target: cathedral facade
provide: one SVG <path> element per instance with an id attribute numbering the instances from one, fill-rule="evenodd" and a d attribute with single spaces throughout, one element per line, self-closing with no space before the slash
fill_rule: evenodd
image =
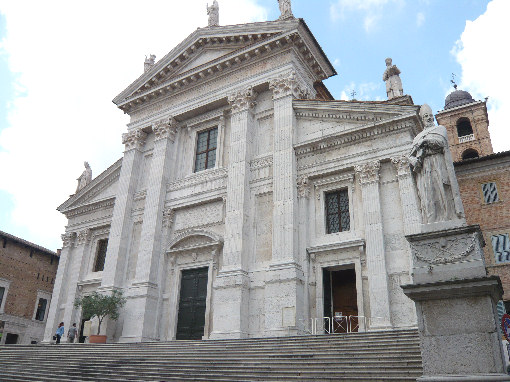
<path id="1" fill-rule="evenodd" d="M 407 157 L 414 138 L 424 129 L 417 106 L 397 88 L 382 102 L 335 101 L 321 82 L 337 73 L 303 20 L 288 14 L 276 21 L 230 26 L 218 26 L 215 9 L 209 27 L 198 29 L 158 62 L 152 57 L 146 61 L 145 72 L 114 99 L 114 103 L 132 118 L 122 139 L 125 146 L 123 157 L 81 188 L 58 208 L 69 219 L 44 338 L 49 341 L 61 320 L 68 326 L 82 319 L 80 310 L 74 307 L 75 298 L 96 291 L 122 290 L 127 300 L 119 319 L 102 325 L 110 341 L 121 342 L 260 337 L 302 334 L 332 325 L 336 317 L 347 317 L 352 330 L 416 327 L 415 304 L 404 295 L 400 286 L 412 282 L 412 255 L 405 236 L 419 231 L 420 213 L 416 190 Z"/>

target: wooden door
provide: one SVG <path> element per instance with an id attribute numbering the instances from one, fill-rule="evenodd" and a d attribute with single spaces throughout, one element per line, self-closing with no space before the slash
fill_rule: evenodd
<path id="1" fill-rule="evenodd" d="M 208 268 L 201 268 L 197 269 L 186 270 L 182 271 L 177 329 L 176 340 L 195 340 L 202 339 L 204 332 L 207 290 L 208 274 Z"/>

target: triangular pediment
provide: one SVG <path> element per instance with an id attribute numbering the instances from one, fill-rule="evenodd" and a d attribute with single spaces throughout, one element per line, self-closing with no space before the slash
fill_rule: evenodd
<path id="1" fill-rule="evenodd" d="M 120 159 L 95 178 L 86 186 L 75 194 L 71 196 L 68 200 L 58 207 L 57 210 L 65 214 L 66 214 L 70 211 L 86 206 L 91 205 L 115 198 L 117 190 L 118 179 L 120 174 L 122 159 Z"/>
<path id="2" fill-rule="evenodd" d="M 112 101 L 125 111 L 159 97 L 168 95 L 207 80 L 221 72 L 234 69 L 254 58 L 259 58 L 266 54 L 285 48 L 292 44 L 300 45 L 298 51 L 303 54 L 312 69 L 317 72 L 317 78 L 324 79 L 336 74 L 334 69 L 302 19 L 293 19 L 284 21 L 276 21 L 228 26 L 200 28 L 193 33 L 141 76 Z"/>

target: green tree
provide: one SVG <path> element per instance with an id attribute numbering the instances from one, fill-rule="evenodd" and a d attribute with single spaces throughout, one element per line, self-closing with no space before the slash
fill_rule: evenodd
<path id="1" fill-rule="evenodd" d="M 73 305 L 77 308 L 82 306 L 82 316 L 90 319 L 97 317 L 99 321 L 97 335 L 100 334 L 101 325 L 103 321 L 107 316 L 116 321 L 119 317 L 119 309 L 124 306 L 126 300 L 123 296 L 123 291 L 114 290 L 111 295 L 101 294 L 97 292 L 93 292 L 92 294 L 76 299 Z"/>

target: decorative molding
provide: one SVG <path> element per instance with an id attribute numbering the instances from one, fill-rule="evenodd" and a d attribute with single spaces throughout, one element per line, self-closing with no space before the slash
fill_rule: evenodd
<path id="1" fill-rule="evenodd" d="M 458 262 L 469 255 L 473 250 L 477 241 L 477 232 L 472 237 L 470 242 L 466 242 L 466 240 L 453 239 L 448 246 L 448 240 L 442 238 L 439 246 L 429 243 L 417 244 L 411 243 L 412 253 L 418 260 L 431 265 L 441 265 L 454 263 Z M 454 246 L 464 250 L 460 252 L 455 252 L 451 248 Z M 428 252 L 428 256 L 423 254 Z"/>
<path id="2" fill-rule="evenodd" d="M 113 208 L 115 203 L 115 199 L 116 198 L 112 197 L 107 199 L 98 201 L 88 205 L 83 206 L 76 208 L 69 212 L 64 213 L 68 219 L 76 216 L 86 214 L 101 209 Z"/>
<path id="3" fill-rule="evenodd" d="M 394 165 L 397 171 L 397 177 L 403 177 L 410 176 L 411 174 L 411 167 L 410 169 L 409 159 L 407 155 L 399 155 L 401 156 L 393 157 L 392 156 L 391 161 Z"/>
<path id="4" fill-rule="evenodd" d="M 139 191 L 134 194 L 133 199 L 135 201 L 140 201 L 145 199 L 147 194 L 147 190 L 146 189 L 144 190 Z"/>
<path id="5" fill-rule="evenodd" d="M 356 173 L 359 178 L 360 185 L 365 185 L 379 182 L 380 161 L 374 160 L 375 161 L 368 162 L 362 165 L 356 165 L 355 168 Z"/>
<path id="6" fill-rule="evenodd" d="M 256 104 L 255 100 L 258 94 L 254 91 L 251 86 L 247 88 L 236 92 L 235 92 L 228 96 L 228 101 L 232 109 L 232 113 L 235 113 L 249 110 L 254 108 Z"/>
<path id="7" fill-rule="evenodd" d="M 82 245 L 86 244 L 90 241 L 91 237 L 91 230 L 87 228 L 78 232 L 77 235 L 76 245 Z"/>
<path id="8" fill-rule="evenodd" d="M 167 191 L 174 191 L 190 187 L 220 179 L 225 179 L 229 176 L 226 168 L 217 168 L 219 169 L 214 169 L 202 171 L 189 176 L 179 180 L 168 183 L 167 187 Z"/>
<path id="9" fill-rule="evenodd" d="M 164 119 L 157 122 L 153 125 L 153 131 L 155 135 L 155 139 L 156 141 L 164 139 L 168 139 L 172 142 L 174 142 L 177 131 L 177 121 L 172 117 L 167 118 L 169 119 Z"/>
<path id="10" fill-rule="evenodd" d="M 163 211 L 163 227 L 166 228 L 170 228 L 174 221 L 175 214 L 175 210 L 167 207 Z"/>
<path id="11" fill-rule="evenodd" d="M 297 76 L 295 71 L 288 72 L 290 73 L 283 74 L 276 78 L 270 80 L 269 87 L 273 92 L 273 98 L 274 100 L 288 96 L 291 96 L 299 99 L 312 98 L 309 90 L 307 90 L 305 86 L 298 81 Z"/>
<path id="12" fill-rule="evenodd" d="M 128 151 L 134 149 L 141 150 L 144 146 L 147 135 L 141 128 L 136 129 L 126 133 L 122 134 L 122 142 L 125 146 L 125 150 Z"/>
<path id="13" fill-rule="evenodd" d="M 260 158 L 253 159 L 250 163 L 250 170 L 261 169 L 259 168 L 269 167 L 273 165 L 273 157 L 274 156 L 271 155 Z"/>
<path id="14" fill-rule="evenodd" d="M 76 233 L 74 232 L 67 232 L 63 234 L 62 233 L 61 237 L 63 244 L 62 243 L 63 248 L 67 248 L 73 246 L 74 243 L 76 238 Z"/>
<path id="15" fill-rule="evenodd" d="M 309 198 L 310 194 L 310 188 L 311 190 L 310 183 L 307 175 L 302 175 L 298 178 L 297 183 L 297 189 L 298 197 L 303 198 Z"/>

